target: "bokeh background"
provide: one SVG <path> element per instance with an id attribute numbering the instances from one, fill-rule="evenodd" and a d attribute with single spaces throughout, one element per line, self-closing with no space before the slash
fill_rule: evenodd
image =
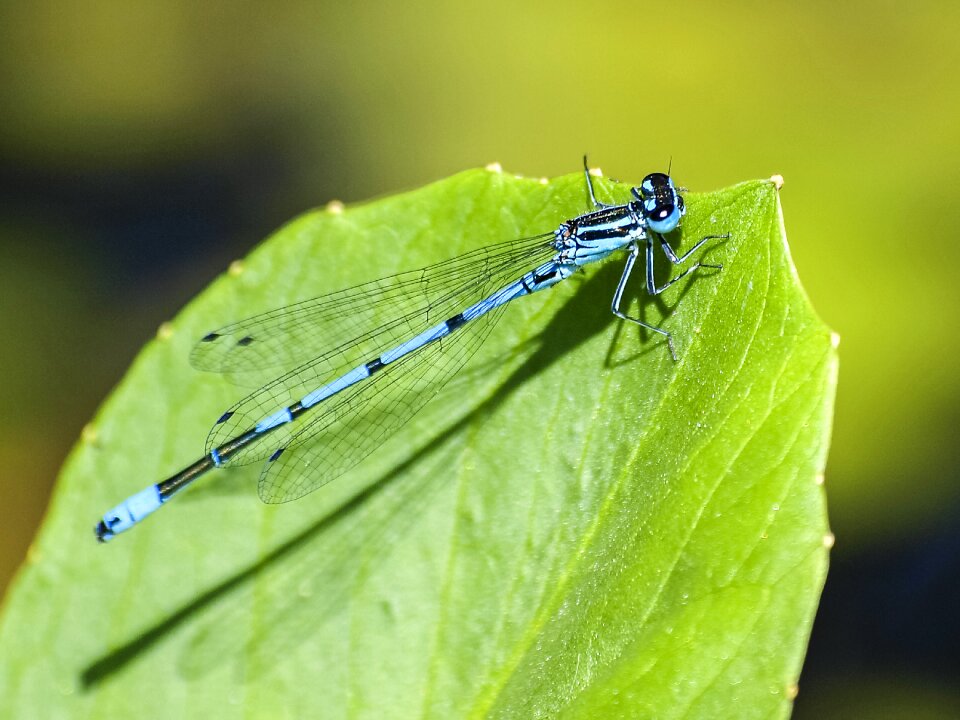
<path id="1" fill-rule="evenodd" d="M 674 174 L 684 185 L 702 191 L 781 172 L 788 235 L 801 277 L 821 317 L 841 334 L 841 376 L 827 486 L 836 546 L 797 701 L 796 718 L 960 717 L 960 453 L 956 439 L 960 408 L 958 313 L 960 298 L 960 3 L 684 2 L 648 5 L 635 2 L 335 3 L 328 2 L 196 3 L 179 0 L 74 2 L 32 1 L 0 3 L 0 589 L 10 581 L 41 519 L 59 466 L 83 427 L 147 338 L 219 272 L 290 217 L 335 198 L 350 202 L 407 189 L 493 160 L 522 175 L 551 176 L 577 171 L 583 151 L 609 175 L 631 181 L 672 161 Z"/>

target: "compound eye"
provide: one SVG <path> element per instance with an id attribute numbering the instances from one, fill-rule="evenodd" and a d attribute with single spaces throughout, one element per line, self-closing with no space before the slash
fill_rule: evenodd
<path id="1" fill-rule="evenodd" d="M 646 225 L 652 231 L 659 234 L 665 234 L 674 230 L 679 224 L 682 212 L 679 205 L 667 204 L 661 204 L 645 213 Z"/>
<path id="2" fill-rule="evenodd" d="M 656 194 L 658 185 L 660 185 L 659 179 L 660 173 L 653 173 L 647 175 L 643 180 L 639 187 L 640 193 L 644 198 L 653 198 Z"/>

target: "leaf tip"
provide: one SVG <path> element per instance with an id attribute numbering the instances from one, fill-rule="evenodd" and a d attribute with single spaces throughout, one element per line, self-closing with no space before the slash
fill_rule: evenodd
<path id="1" fill-rule="evenodd" d="M 495 161 L 490 163 L 485 166 L 485 169 L 490 172 L 497 173 L 502 173 L 503 171 L 502 167 L 500 163 Z"/>
<path id="2" fill-rule="evenodd" d="M 233 277 L 237 277 L 244 272 L 245 266 L 242 260 L 233 260 L 228 267 L 228 274 Z"/>
<path id="3" fill-rule="evenodd" d="M 326 204 L 325 209 L 329 214 L 337 215 L 342 214 L 345 208 L 343 202 L 338 200 L 332 200 Z"/>
<path id="4" fill-rule="evenodd" d="M 833 349 L 838 349 L 840 342 L 840 334 L 834 331 L 831 331 L 830 339 Z"/>
<path id="5" fill-rule="evenodd" d="M 832 549 L 834 547 L 836 540 L 835 536 L 832 532 L 828 532 L 823 536 L 822 541 L 824 548 L 828 549 Z"/>
<path id="6" fill-rule="evenodd" d="M 777 191 L 781 190 L 785 182 L 783 176 L 779 174 L 775 174 L 770 177 L 770 181 L 775 187 Z"/>
<path id="7" fill-rule="evenodd" d="M 791 683 L 786 686 L 785 691 L 785 695 L 788 700 L 795 700 L 799 693 L 799 688 L 797 683 Z"/>

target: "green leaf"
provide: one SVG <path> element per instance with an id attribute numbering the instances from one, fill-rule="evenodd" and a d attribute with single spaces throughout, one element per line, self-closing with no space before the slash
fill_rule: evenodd
<path id="1" fill-rule="evenodd" d="M 7 717 L 372 717 L 766 718 L 787 716 L 827 566 L 828 533 L 822 481 L 832 410 L 837 361 L 830 337 L 800 289 L 783 238 L 777 190 L 771 181 L 745 183 L 708 195 L 690 193 L 682 237 L 670 238 L 676 249 L 689 248 L 703 234 L 731 232 L 730 241 L 711 241 L 705 262 L 723 262 L 723 271 L 702 269 L 652 301 L 634 277 L 630 312 L 673 331 L 680 361 L 673 363 L 660 337 L 614 320 L 608 308 L 623 262 L 613 259 L 544 293 L 512 303 L 476 358 L 433 403 L 357 469 L 299 502 L 267 507 L 256 498 L 257 466 L 213 473 L 137 528 L 103 547 L 93 541 L 92 526 L 104 509 L 199 457 L 209 424 L 245 391 L 188 367 L 187 354 L 196 337 L 232 319 L 438 260 L 477 246 L 546 230 L 583 211 L 585 195 L 580 174 L 544 182 L 473 170 L 417 191 L 345 210 L 312 212 L 292 222 L 217 281 L 150 342 L 85 432 L 63 470 L 46 522 L 7 601 L 0 628 L 0 701 Z M 628 198 L 628 186 L 601 182 L 605 197 Z"/>

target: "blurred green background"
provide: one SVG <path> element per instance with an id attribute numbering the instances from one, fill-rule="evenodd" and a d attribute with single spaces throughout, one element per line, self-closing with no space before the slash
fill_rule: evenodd
<path id="1" fill-rule="evenodd" d="M 797 702 L 796 717 L 960 717 L 960 628 L 960 452 L 955 438 L 960 412 L 957 313 L 960 303 L 960 81 L 960 4 L 946 2 L 902 3 L 611 3 L 328 3 L 38 2 L 0 4 L 0 537 L 0 589 L 11 579 L 42 516 L 58 468 L 87 420 L 155 329 L 236 258 L 293 215 L 336 198 L 349 202 L 406 189 L 493 161 L 524 175 L 551 176 L 577 171 L 583 151 L 610 176 L 633 181 L 671 161 L 675 177 L 691 189 L 707 190 L 779 172 L 787 178 L 782 197 L 793 256 L 816 309 L 842 337 L 840 386 L 827 484 L 836 548 Z"/>

